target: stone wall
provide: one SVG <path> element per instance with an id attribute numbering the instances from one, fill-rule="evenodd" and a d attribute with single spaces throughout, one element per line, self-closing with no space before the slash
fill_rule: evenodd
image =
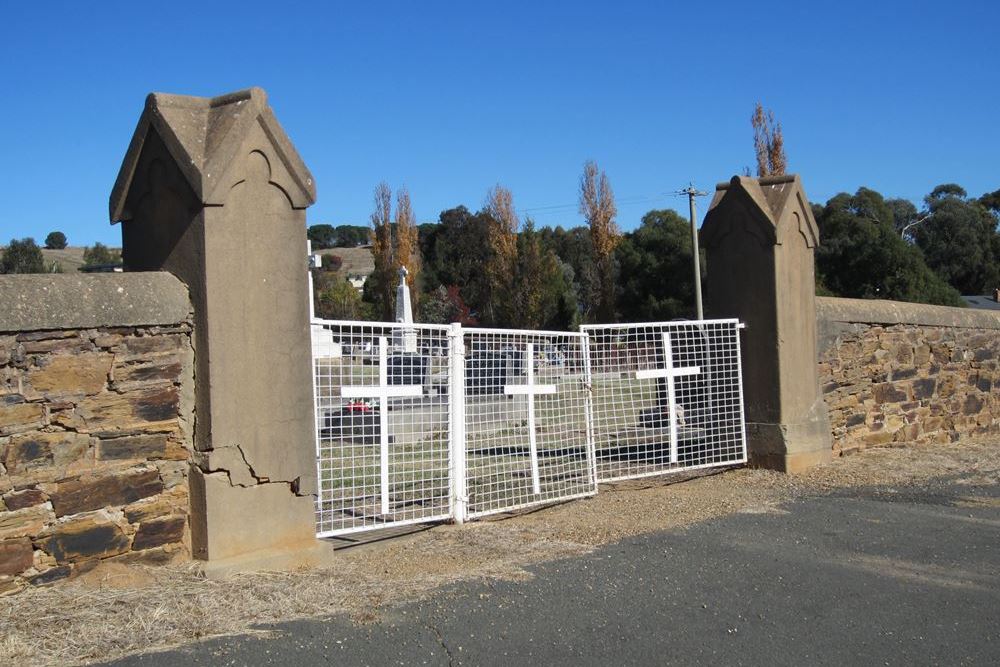
<path id="1" fill-rule="evenodd" d="M 817 304 L 820 379 L 829 409 L 835 452 L 846 453 L 870 446 L 897 443 L 945 442 L 1000 433 L 1000 370 L 1000 312 L 931 306 L 883 301 L 819 298 Z"/>
<path id="2" fill-rule="evenodd" d="M 154 563 L 189 557 L 187 470 L 191 453 L 193 371 L 192 329 L 186 289 L 176 278 L 164 273 L 71 276 L 0 276 L 0 378 L 0 593 L 54 581 L 82 572 L 104 559 Z"/>

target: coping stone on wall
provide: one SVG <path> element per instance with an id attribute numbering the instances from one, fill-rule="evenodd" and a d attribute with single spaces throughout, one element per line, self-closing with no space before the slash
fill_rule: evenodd
<path id="1" fill-rule="evenodd" d="M 854 299 L 830 297 L 816 297 L 818 346 L 820 353 L 829 348 L 840 334 L 853 329 L 852 325 L 894 325 L 905 324 L 919 326 L 972 329 L 1000 330 L 1000 312 L 977 309 L 920 304 L 885 300 Z"/>
<path id="2" fill-rule="evenodd" d="M 32 274 L 0 276 L 0 330 L 5 332 L 121 326 L 166 325 L 186 321 L 191 309 L 186 285 L 168 272 L 99 273 L 96 274 Z"/>

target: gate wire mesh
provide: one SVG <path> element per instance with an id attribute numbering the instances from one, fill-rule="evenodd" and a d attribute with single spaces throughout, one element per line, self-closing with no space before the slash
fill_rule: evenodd
<path id="1" fill-rule="evenodd" d="M 449 344 L 448 327 L 431 325 L 347 322 L 313 320 L 314 393 L 316 406 L 319 495 L 317 502 L 317 534 L 323 536 L 387 526 L 444 519 L 451 515 L 448 382 Z"/>
<path id="2" fill-rule="evenodd" d="M 478 329 L 464 329 L 465 368 L 465 434 L 467 513 L 470 518 L 555 501 L 596 494 L 593 453 L 588 435 L 589 421 L 586 381 L 585 338 L 579 333 Z"/>
<path id="3" fill-rule="evenodd" d="M 586 325 L 580 328 L 587 335 L 591 378 L 594 446 L 598 481 L 603 482 L 660 474 L 674 470 L 744 463 L 746 456 L 740 359 L 739 322 L 735 319 L 620 325 Z"/>

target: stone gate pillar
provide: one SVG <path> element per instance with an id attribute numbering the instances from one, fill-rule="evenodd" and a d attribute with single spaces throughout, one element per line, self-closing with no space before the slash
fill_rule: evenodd
<path id="1" fill-rule="evenodd" d="M 798 175 L 761 178 L 733 177 L 730 182 L 719 184 L 701 230 L 701 240 L 707 256 L 707 312 L 709 317 L 737 317 L 746 324 L 742 350 L 745 404 L 749 453 L 753 464 L 790 472 L 799 471 L 831 458 L 831 435 L 827 410 L 818 382 L 816 331 L 814 249 L 819 241 L 818 229 Z"/>
<path id="2" fill-rule="evenodd" d="M 315 186 L 311 175 L 271 111 L 264 90 L 254 88 L 210 99 L 156 93 L 149 95 L 110 198 L 110 220 L 123 223 L 123 260 L 127 271 L 168 270 L 187 284 L 194 308 L 196 361 L 194 442 L 196 450 L 190 473 L 192 551 L 209 573 L 252 568 L 286 568 L 309 563 L 319 554 L 313 519 L 316 481 L 307 276 L 305 209 L 315 202 Z"/>

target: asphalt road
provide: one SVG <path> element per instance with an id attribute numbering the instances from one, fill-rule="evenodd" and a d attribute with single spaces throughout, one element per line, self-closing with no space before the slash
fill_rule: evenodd
<path id="1" fill-rule="evenodd" d="M 619 664 L 806 665 L 1000 665 L 1000 487 L 978 488 L 944 483 L 930 490 L 858 490 L 788 503 L 782 513 L 734 515 L 681 530 L 647 535 L 597 550 L 589 555 L 534 567 L 531 581 L 472 583 L 444 589 L 432 599 L 391 609 L 376 624 L 356 625 L 341 617 L 273 625 L 274 638 L 242 636 L 204 642 L 177 651 L 126 658 L 114 665 L 412 665 L 615 665 Z"/>

